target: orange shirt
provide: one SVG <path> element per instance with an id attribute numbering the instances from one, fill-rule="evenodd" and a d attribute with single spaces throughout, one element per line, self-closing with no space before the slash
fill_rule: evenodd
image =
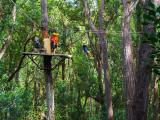
<path id="1" fill-rule="evenodd" d="M 51 42 L 56 43 L 54 44 L 58 44 L 58 36 L 56 35 L 51 35 Z"/>

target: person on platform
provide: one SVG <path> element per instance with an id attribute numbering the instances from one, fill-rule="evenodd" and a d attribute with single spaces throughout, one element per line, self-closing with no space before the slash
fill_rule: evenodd
<path id="1" fill-rule="evenodd" d="M 59 34 L 55 31 L 53 31 L 50 37 L 51 45 L 51 49 L 54 54 L 55 52 L 55 51 L 58 46 L 58 40 Z"/>
<path id="2" fill-rule="evenodd" d="M 37 32 L 34 38 L 34 51 L 37 52 L 40 50 L 41 46 L 40 40 L 38 32 Z"/>

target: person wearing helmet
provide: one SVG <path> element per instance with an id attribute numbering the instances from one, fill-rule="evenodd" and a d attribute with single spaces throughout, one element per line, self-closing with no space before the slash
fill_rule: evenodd
<path id="1" fill-rule="evenodd" d="M 38 52 L 41 47 L 40 41 L 39 34 L 37 31 L 34 38 L 34 51 L 37 52 Z"/>
<path id="2" fill-rule="evenodd" d="M 58 38 L 59 34 L 55 31 L 54 31 L 51 36 L 50 38 L 51 42 L 51 48 L 53 53 L 55 53 L 55 49 L 57 48 L 58 44 Z"/>
<path id="3" fill-rule="evenodd" d="M 84 45 L 83 43 L 82 48 L 84 52 L 87 56 L 90 56 L 89 49 L 88 51 L 88 47 L 85 43 Z"/>

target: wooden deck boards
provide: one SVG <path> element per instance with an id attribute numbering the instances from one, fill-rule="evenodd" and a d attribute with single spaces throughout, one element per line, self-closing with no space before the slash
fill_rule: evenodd
<path id="1" fill-rule="evenodd" d="M 33 55 L 46 56 L 51 56 L 58 57 L 71 58 L 72 56 L 71 55 L 63 54 L 55 54 L 53 53 L 49 54 L 42 52 L 22 52 L 23 55 Z"/>

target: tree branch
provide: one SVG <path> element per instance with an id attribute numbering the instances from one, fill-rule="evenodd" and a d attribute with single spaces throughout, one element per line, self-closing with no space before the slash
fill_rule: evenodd
<path id="1" fill-rule="evenodd" d="M 89 24 L 92 31 L 97 31 L 98 30 L 94 24 L 91 18 L 90 13 L 88 6 L 88 0 L 83 0 L 84 6 L 85 17 L 87 18 Z M 98 36 L 100 35 L 96 32 L 94 33 Z"/>
<path id="2" fill-rule="evenodd" d="M 9 45 L 12 40 L 12 36 L 10 35 L 13 33 L 9 33 L 8 37 L 7 38 L 2 46 L 2 48 L 0 50 L 0 59 L 2 59 L 2 58 L 5 53 L 5 52 Z"/>
<path id="3" fill-rule="evenodd" d="M 93 97 L 95 96 L 88 96 L 93 99 L 97 102 L 102 105 L 104 104 L 104 96 L 99 96 Z"/>
<path id="4" fill-rule="evenodd" d="M 126 2 L 124 1 L 126 0 L 121 0 L 123 5 L 124 8 Z"/>
<path id="5" fill-rule="evenodd" d="M 66 59 L 62 58 L 56 65 L 52 67 L 52 71 L 53 70 L 58 66 L 63 63 L 63 61 Z"/>
<path id="6" fill-rule="evenodd" d="M 16 74 L 21 68 L 21 66 L 25 57 L 25 55 L 23 55 L 20 60 L 18 65 L 15 69 L 14 72 L 12 72 L 9 76 L 8 80 L 7 81 L 9 82 L 13 79 Z M 24 45 L 24 49 L 23 49 L 25 52 L 27 44 L 33 37 L 33 35 L 32 35 L 28 37 Z"/>
<path id="7" fill-rule="evenodd" d="M 134 0 L 131 4 L 129 8 L 130 12 L 131 14 L 139 2 L 139 0 Z"/>
<path id="8" fill-rule="evenodd" d="M 17 67 L 13 73 L 11 74 L 10 75 L 7 81 L 9 82 L 13 79 L 15 75 L 21 68 L 21 66 L 25 57 L 24 54 L 21 58 L 19 63 Z"/>

